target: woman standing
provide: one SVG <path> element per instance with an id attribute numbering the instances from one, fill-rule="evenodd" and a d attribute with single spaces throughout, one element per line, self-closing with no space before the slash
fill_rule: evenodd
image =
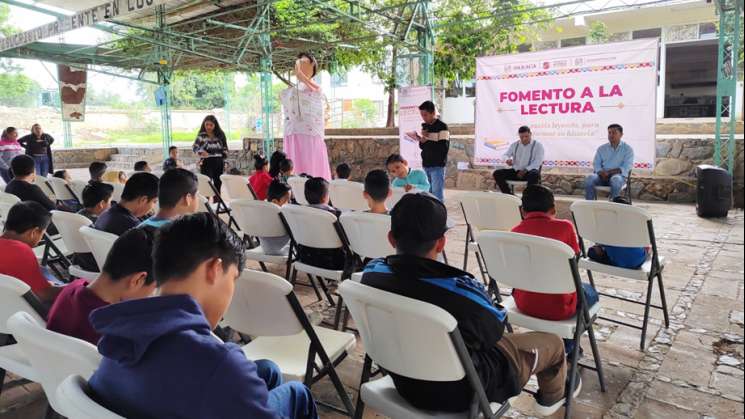
<path id="1" fill-rule="evenodd" d="M 10 164 L 12 159 L 18 155 L 23 154 L 23 149 L 17 140 L 18 133 L 15 127 L 7 127 L 2 133 L 0 137 L 0 175 L 7 185 L 10 181 L 12 177 L 10 170 Z"/>
<path id="2" fill-rule="evenodd" d="M 224 166 L 227 155 L 228 149 L 226 137 L 215 116 L 209 115 L 204 118 L 199 133 L 193 145 L 193 150 L 200 158 L 199 164 L 201 173 L 211 178 L 215 187 L 220 191 L 221 185 L 220 177 L 224 172 Z"/>
<path id="3" fill-rule="evenodd" d="M 20 138 L 17 142 L 26 150 L 26 154 L 34 158 L 36 174 L 40 176 L 45 177 L 49 174 L 54 172 L 53 167 L 51 148 L 54 139 L 51 135 L 44 133 L 40 124 L 37 123 L 31 126 L 31 133 Z"/>

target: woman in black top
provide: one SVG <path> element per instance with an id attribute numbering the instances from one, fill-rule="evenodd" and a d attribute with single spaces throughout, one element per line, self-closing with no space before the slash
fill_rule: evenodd
<path id="1" fill-rule="evenodd" d="M 226 137 L 215 116 L 209 115 L 204 118 L 199 133 L 193 145 L 193 150 L 200 158 L 199 164 L 201 173 L 211 178 L 217 190 L 220 190 L 221 184 L 220 176 L 224 173 L 224 166 L 228 149 Z"/>
<path id="2" fill-rule="evenodd" d="M 36 174 L 44 177 L 54 172 L 51 148 L 51 144 L 54 142 L 54 138 L 48 134 L 43 132 L 42 127 L 38 123 L 31 126 L 31 133 L 20 138 L 17 142 L 26 150 L 26 154 L 34 158 Z"/>

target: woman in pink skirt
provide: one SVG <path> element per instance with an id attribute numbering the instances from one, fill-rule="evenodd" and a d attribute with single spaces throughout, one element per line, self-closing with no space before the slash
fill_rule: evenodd
<path id="1" fill-rule="evenodd" d="M 293 160 L 295 173 L 304 173 L 314 177 L 322 177 L 331 181 L 331 173 L 326 145 L 324 139 L 325 130 L 324 123 L 324 115 L 325 97 L 320 88 L 312 79 L 317 73 L 317 63 L 314 57 L 308 53 L 300 53 L 296 62 L 297 86 L 289 88 L 282 92 L 281 97 L 285 115 L 284 143 L 283 148 L 289 159 Z"/>

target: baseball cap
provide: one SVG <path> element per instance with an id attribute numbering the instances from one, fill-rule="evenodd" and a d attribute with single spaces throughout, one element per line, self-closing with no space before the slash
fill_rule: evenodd
<path id="1" fill-rule="evenodd" d="M 414 194 L 405 194 L 390 212 L 391 218 L 391 231 L 394 239 L 399 240 L 403 238 L 420 241 L 433 241 L 443 237 L 447 229 L 447 210 L 443 203 L 429 193 L 416 193 Z"/>

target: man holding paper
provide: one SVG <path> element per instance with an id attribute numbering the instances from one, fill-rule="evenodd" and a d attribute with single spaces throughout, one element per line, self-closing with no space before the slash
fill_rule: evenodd
<path id="1" fill-rule="evenodd" d="M 528 181 L 528 186 L 541 183 L 541 174 L 540 170 L 544 160 L 544 148 L 541 143 L 532 139 L 532 132 L 528 126 L 521 126 L 518 131 L 520 140 L 511 144 L 507 151 L 502 157 L 509 168 L 496 170 L 493 174 L 496 184 L 500 189 L 502 193 L 508 194 L 512 193 L 507 181 Z"/>
<path id="2" fill-rule="evenodd" d="M 421 134 L 413 132 L 405 134 L 408 136 L 414 138 L 419 142 L 419 146 L 421 150 L 422 164 L 430 185 L 430 192 L 442 202 L 444 201 L 445 172 L 450 143 L 450 139 L 448 126 L 437 117 L 434 103 L 430 101 L 425 101 L 418 107 L 423 121 Z"/>

